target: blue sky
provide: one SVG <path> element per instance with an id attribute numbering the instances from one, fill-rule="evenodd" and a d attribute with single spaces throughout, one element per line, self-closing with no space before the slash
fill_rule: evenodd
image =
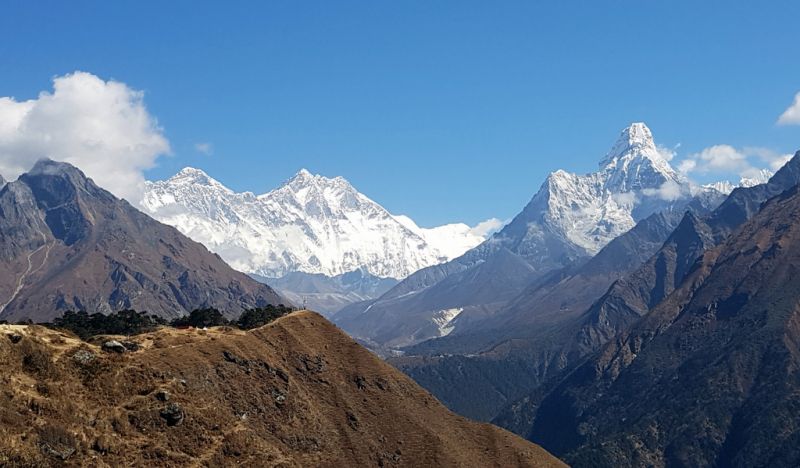
<path id="1" fill-rule="evenodd" d="M 775 125 L 800 91 L 800 3 L 796 2 L 316 2 L 24 2 L 0 4 L 0 95 L 23 102 L 53 89 L 53 79 L 80 70 L 143 92 L 143 103 L 162 129 L 172 155 L 159 157 L 144 177 L 164 180 L 185 166 L 199 167 L 235 191 L 267 192 L 302 168 L 331 177 L 340 175 L 393 213 L 409 215 L 423 227 L 461 221 L 472 225 L 491 217 L 510 219 L 528 202 L 548 173 L 559 168 L 578 173 L 591 172 L 625 126 L 642 120 L 650 127 L 658 143 L 677 150 L 673 164 L 718 144 L 745 153 L 753 146 L 785 155 L 800 150 L 800 125 Z M 725 178 L 737 181 L 737 170 L 690 174 L 702 182 Z"/>

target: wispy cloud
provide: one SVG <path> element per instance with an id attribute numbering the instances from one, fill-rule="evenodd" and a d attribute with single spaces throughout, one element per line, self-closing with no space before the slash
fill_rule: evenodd
<path id="1" fill-rule="evenodd" d="M 622 205 L 633 205 L 640 202 L 638 195 L 633 191 L 617 194 L 612 194 L 611 197 L 617 204 Z"/>
<path id="2" fill-rule="evenodd" d="M 684 196 L 681 186 L 676 181 L 668 180 L 661 185 L 658 189 L 643 189 L 642 194 L 649 196 L 655 196 L 666 201 L 674 201 Z"/>
<path id="3" fill-rule="evenodd" d="M 89 73 L 77 72 L 53 79 L 53 92 L 42 91 L 36 99 L 20 102 L 11 97 L 0 97 L 0 174 L 11 180 L 30 169 L 37 160 L 45 157 L 74 164 L 101 186 L 135 204 L 139 202 L 144 185 L 143 170 L 153 167 L 158 157 L 170 153 L 170 146 L 155 118 L 148 113 L 143 102 L 143 93 L 113 80 L 105 81 Z"/>
<path id="4" fill-rule="evenodd" d="M 498 231 L 509 222 L 507 221 L 502 221 L 496 218 L 492 218 L 478 224 L 469 231 L 473 234 L 485 238 Z"/>
<path id="5" fill-rule="evenodd" d="M 196 150 L 207 155 L 212 155 L 213 153 L 213 145 L 210 143 L 196 143 L 194 146 L 195 150 Z"/>
<path id="6" fill-rule="evenodd" d="M 745 147 L 743 150 L 745 154 L 757 156 L 762 161 L 767 164 L 771 172 L 775 173 L 794 156 L 791 154 L 782 154 L 768 148 L 754 147 Z"/>
<path id="7" fill-rule="evenodd" d="M 793 156 L 790 154 L 782 154 L 768 148 L 754 147 L 745 147 L 741 151 L 729 145 L 716 145 L 705 149 L 699 153 L 692 154 L 678 164 L 678 171 L 684 174 L 694 173 L 703 174 L 727 174 L 736 173 L 743 177 L 755 177 L 762 169 L 752 163 L 754 159 L 760 160 L 759 167 L 765 164 L 774 173 L 783 166 Z"/>
<path id="8" fill-rule="evenodd" d="M 679 142 L 676 146 L 671 149 L 663 146 L 659 144 L 656 149 L 659 154 L 663 159 L 667 161 L 671 161 L 676 155 L 676 150 L 681 146 Z"/>
<path id="9" fill-rule="evenodd" d="M 794 98 L 794 102 L 779 118 L 776 125 L 800 125 L 800 93 L 797 93 Z"/>

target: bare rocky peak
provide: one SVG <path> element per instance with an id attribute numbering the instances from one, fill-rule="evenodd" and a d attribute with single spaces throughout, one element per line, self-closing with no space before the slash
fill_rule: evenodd
<path id="1" fill-rule="evenodd" d="M 99 187 L 71 164 L 43 160 L 0 192 L 0 293 L 0 316 L 11 321 L 22 319 L 49 320 L 67 310 L 86 310 L 90 312 L 108 312 L 129 308 L 144 310 L 166 317 L 180 316 L 196 308 L 215 307 L 230 317 L 238 316 L 245 308 L 288 302 L 268 287 L 232 269 L 218 257 L 172 228 L 156 221 Z"/>

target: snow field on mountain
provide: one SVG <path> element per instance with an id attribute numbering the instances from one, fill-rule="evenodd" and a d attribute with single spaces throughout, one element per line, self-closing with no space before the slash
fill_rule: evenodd
<path id="1" fill-rule="evenodd" d="M 256 197 L 251 192 L 235 193 L 196 168 L 186 168 L 166 181 L 148 182 L 142 204 L 145 211 L 161 221 L 174 226 L 220 255 L 235 268 L 245 272 L 274 278 L 296 271 L 334 276 L 358 269 L 379 277 L 403 278 L 417 270 L 452 259 L 483 242 L 484 238 L 476 234 L 465 224 L 452 224 L 429 229 L 418 227 L 409 217 L 392 215 L 376 203 L 354 189 L 345 179 L 338 177 L 331 179 L 301 171 L 277 189 Z"/>

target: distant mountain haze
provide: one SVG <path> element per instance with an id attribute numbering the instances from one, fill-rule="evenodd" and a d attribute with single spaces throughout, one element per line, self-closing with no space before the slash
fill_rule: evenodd
<path id="1" fill-rule="evenodd" d="M 267 278 L 254 274 L 249 275 L 255 279 L 269 284 L 282 295 L 298 305 L 306 304 L 307 308 L 328 316 L 332 314 L 349 304 L 368 300 L 378 297 L 398 283 L 395 278 L 381 278 L 368 274 L 359 269 L 340 275 L 329 277 L 319 273 L 315 274 L 300 272 L 291 272 L 278 279 Z"/>

